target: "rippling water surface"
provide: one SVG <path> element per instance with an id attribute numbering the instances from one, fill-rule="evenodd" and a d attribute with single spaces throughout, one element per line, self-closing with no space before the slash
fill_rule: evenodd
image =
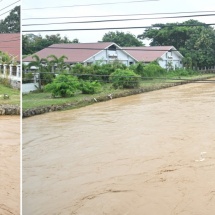
<path id="1" fill-rule="evenodd" d="M 66 214 L 91 215 L 110 214 L 114 215 L 121 214 L 139 215 L 146 214 L 154 215 L 161 214 L 169 215 L 174 214 L 201 214 L 208 215 L 215 210 L 215 192 L 214 188 L 215 170 L 215 84 L 194 83 L 113 100 L 74 110 L 51 113 L 24 119 L 23 124 L 23 211 L 25 215 L 32 214 L 36 215 L 49 214 Z"/>
<path id="2" fill-rule="evenodd" d="M 20 160 L 20 118 L 17 116 L 0 116 L 0 215 L 18 215 L 20 211 L 20 203 L 19 205 L 20 199 Z"/>

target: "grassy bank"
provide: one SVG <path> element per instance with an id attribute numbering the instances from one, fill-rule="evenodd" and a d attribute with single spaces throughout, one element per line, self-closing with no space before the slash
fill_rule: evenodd
<path id="1" fill-rule="evenodd" d="M 5 85 L 0 84 L 0 104 L 18 105 L 20 105 L 20 92 L 19 90 L 4 86 Z M 4 94 L 6 94 L 10 97 L 8 98 L 4 98 Z"/>
<path id="2" fill-rule="evenodd" d="M 93 95 L 89 95 L 78 93 L 73 97 L 65 98 L 53 98 L 50 93 L 44 92 L 37 92 L 26 94 L 23 95 L 22 106 L 24 111 L 28 109 L 32 109 L 40 107 L 47 107 L 52 105 L 56 105 L 75 104 L 71 106 L 71 108 L 75 108 L 81 106 L 85 106 L 92 103 L 87 101 L 91 101 L 94 99 L 106 97 L 110 94 L 114 95 L 129 95 L 129 92 L 135 92 L 133 94 L 140 92 L 138 90 L 130 89 L 114 89 L 111 84 L 106 84 L 102 86 L 102 88 L 101 92 Z M 153 90 L 163 88 L 169 86 L 173 86 L 170 84 L 175 83 L 187 82 L 183 79 L 189 80 L 198 79 L 204 79 L 212 77 L 214 77 L 215 75 L 209 74 L 204 74 L 206 75 L 201 75 L 185 77 L 181 77 L 180 76 L 181 80 L 177 77 L 173 77 L 165 79 L 164 77 L 160 79 L 154 79 L 142 81 L 139 88 L 137 88 L 142 90 L 141 92 Z M 174 78 L 178 80 L 173 80 Z"/>

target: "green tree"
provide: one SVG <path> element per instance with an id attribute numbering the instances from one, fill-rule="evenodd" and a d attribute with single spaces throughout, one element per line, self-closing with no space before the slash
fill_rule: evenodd
<path id="1" fill-rule="evenodd" d="M 47 63 L 47 59 L 43 58 L 39 58 L 39 56 L 37 55 L 33 55 L 32 58 L 33 59 L 35 60 L 33 61 L 28 64 L 28 68 L 31 68 L 33 66 L 37 68 L 38 75 L 39 85 L 39 90 L 41 90 L 42 81 L 43 73 L 46 72 L 47 72 L 47 66 L 46 68 Z"/>
<path id="2" fill-rule="evenodd" d="M 0 21 L 0 33 L 19 33 L 20 31 L 20 6 L 16 6 L 5 19 Z"/>
<path id="3" fill-rule="evenodd" d="M 1 52 L 0 50 L 0 64 L 9 64 L 7 65 L 12 64 L 16 64 L 16 62 L 13 56 L 10 55 L 4 52 Z"/>
<path id="4" fill-rule="evenodd" d="M 138 38 L 143 39 L 150 39 L 151 41 L 150 46 L 161 46 L 172 45 L 177 49 L 184 55 L 187 60 L 185 58 L 185 61 L 189 62 L 189 67 L 191 64 L 196 67 L 201 67 L 205 66 L 207 67 L 215 65 L 215 57 L 214 59 L 215 51 L 215 31 L 212 27 L 207 25 L 204 23 L 194 20 L 190 20 L 180 23 L 155 24 L 150 27 L 151 28 L 146 29 L 144 33 L 138 36 Z M 191 58 L 192 62 L 190 62 Z"/>
<path id="5" fill-rule="evenodd" d="M 133 46 L 137 47 L 140 46 L 144 46 L 144 44 L 135 36 L 130 33 L 118 32 L 120 31 L 112 32 L 110 31 L 103 36 L 102 41 L 103 42 L 113 42 L 120 46 L 128 47 Z"/>
<path id="6" fill-rule="evenodd" d="M 76 77 L 69 75 L 61 74 L 56 77 L 53 82 L 46 85 L 45 88 L 46 91 L 51 92 L 53 97 L 58 97 L 56 96 L 65 97 L 69 97 L 74 96 L 75 92 L 79 89 L 80 85 L 79 81 Z"/>
<path id="7" fill-rule="evenodd" d="M 54 68 L 56 68 L 55 72 L 56 71 L 57 72 L 61 72 L 65 70 L 65 67 L 67 67 L 67 65 L 64 60 L 67 59 L 69 59 L 64 55 L 62 55 L 62 56 L 58 58 L 54 55 L 50 55 L 46 58 L 49 59 L 51 58 L 51 60 L 49 60 L 48 65 L 49 63 L 52 69 L 52 72 L 54 72 Z"/>
<path id="8" fill-rule="evenodd" d="M 134 88 L 138 87 L 140 83 L 140 79 L 141 77 L 131 70 L 125 69 L 126 70 L 118 69 L 110 75 L 110 80 L 112 83 L 114 88 Z"/>
<path id="9" fill-rule="evenodd" d="M 27 55 L 35 53 L 49 46 L 54 44 L 67 43 L 78 43 L 79 41 L 78 39 L 74 39 L 71 41 L 65 36 L 66 37 L 61 37 L 60 34 L 47 35 L 44 37 L 40 36 L 42 35 L 27 34 L 22 36 L 22 45 L 23 55 Z"/>

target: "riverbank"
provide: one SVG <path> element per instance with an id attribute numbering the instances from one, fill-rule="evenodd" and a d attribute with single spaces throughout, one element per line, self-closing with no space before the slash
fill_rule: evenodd
<path id="1" fill-rule="evenodd" d="M 2 104 L 4 105 L 0 105 L 0 115 L 20 115 L 20 106 L 16 105 Z"/>
<path id="2" fill-rule="evenodd" d="M 0 115 L 20 115 L 20 92 L 18 89 L 14 89 L 10 87 L 6 86 L 2 84 L 0 84 Z"/>
<path id="3" fill-rule="evenodd" d="M 115 90 L 111 88 L 105 90 L 101 93 L 92 95 L 81 95 L 78 97 L 67 98 L 65 99 L 61 98 L 55 99 L 51 98 L 50 94 L 46 93 L 40 94 L 42 93 L 32 93 L 28 95 L 23 95 L 23 110 L 22 114 L 23 118 L 48 113 L 48 112 L 59 111 L 77 108 L 93 104 L 98 102 L 102 102 L 117 98 L 143 93 L 161 89 L 167 88 L 184 84 L 192 83 L 193 82 L 206 80 L 210 78 L 215 77 L 215 75 L 211 74 L 206 74 L 208 75 L 203 75 L 194 77 L 190 77 L 185 79 L 177 80 L 172 79 L 172 81 L 167 83 L 165 79 L 157 80 L 153 80 L 142 83 L 140 87 L 135 89 L 123 89 L 119 90 L 119 89 Z M 44 97 L 39 97 L 39 95 L 44 95 Z M 49 104 L 49 100 L 50 100 L 52 104 Z M 25 108 L 29 106 L 31 104 L 30 108 Z M 32 103 L 35 102 L 35 104 Z"/>

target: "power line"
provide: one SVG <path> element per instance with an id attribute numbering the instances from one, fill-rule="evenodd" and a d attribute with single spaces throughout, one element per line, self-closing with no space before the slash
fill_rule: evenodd
<path id="1" fill-rule="evenodd" d="M 92 18 L 109 17 L 119 17 L 124 16 L 122 17 L 127 16 L 137 16 L 154 15 L 160 15 L 177 14 L 183 14 L 192 13 L 190 14 L 195 13 L 208 13 L 215 12 L 215 11 L 193 11 L 189 12 L 178 12 L 162 13 L 153 13 L 137 14 L 126 14 L 122 15 L 124 14 L 118 15 L 108 15 L 92 16 L 80 16 L 64 17 L 50 17 L 34 18 L 25 18 L 21 20 L 32 20 L 49 19 L 61 19 L 76 18 L 74 19 L 79 18 Z"/>
<path id="2" fill-rule="evenodd" d="M 39 30 L 41 29 L 33 30 L 22 30 L 22 32 L 47 32 L 64 31 L 91 31 L 98 30 L 96 31 L 101 30 L 111 30 L 128 29 L 139 29 L 143 28 L 143 29 L 155 27 L 161 27 L 159 26 L 137 26 L 135 27 L 117 27 L 113 28 L 115 27 L 105 28 L 89 28 L 83 29 L 85 28 L 81 29 L 80 28 L 78 29 L 45 29 L 45 30 L 43 29 Z M 186 27 L 191 27 L 202 26 L 202 27 L 215 25 L 215 23 L 211 23 L 207 24 L 206 23 L 204 24 L 196 24 L 190 25 L 192 24 L 187 25 L 177 24 L 179 25 L 163 26 L 164 27 L 177 27 L 175 26 L 181 27 L 185 26 Z"/>
<path id="3" fill-rule="evenodd" d="M 158 1 L 160 0 L 144 0 L 140 1 L 134 1 L 118 2 L 114 2 L 112 3 L 108 2 L 104 3 L 90 4 L 74 5 L 66 6 L 62 6 L 48 7 L 32 8 L 25 8 L 22 10 L 38 10 L 49 9 L 62 8 L 75 7 L 90 6 L 108 5 L 119 4 L 131 3 L 144 2 Z"/>
<path id="4" fill-rule="evenodd" d="M 5 7 L 0 10 L 1 11 L 15 4 L 21 0 L 19 0 Z"/>
<path id="5" fill-rule="evenodd" d="M 13 10 L 12 8 L 11 10 L 7 11 L 2 14 L 0 14 L 0 16 L 1 16 Z"/>
<path id="6" fill-rule="evenodd" d="M 110 20 L 102 20 L 86 21 L 70 22 L 53 23 L 45 23 L 29 24 L 25 24 L 21 26 L 32 26 L 45 25 L 64 24 L 76 24 L 80 23 L 78 24 L 87 23 L 92 23 L 109 22 L 113 22 L 132 21 L 142 20 L 155 19 L 164 19 L 181 18 L 198 17 L 211 16 L 215 16 L 215 14 L 200 14 L 196 15 L 182 16 L 163 17 L 159 17 L 143 18 L 127 19 Z"/>
<path id="7" fill-rule="evenodd" d="M 13 9 L 15 8 L 11 9 L 1 14 L 0 15 L 1 16 L 7 13 L 13 11 L 11 10 L 15 10 Z M 19 1 L 20 1 L 21 0 L 19 0 Z"/>

